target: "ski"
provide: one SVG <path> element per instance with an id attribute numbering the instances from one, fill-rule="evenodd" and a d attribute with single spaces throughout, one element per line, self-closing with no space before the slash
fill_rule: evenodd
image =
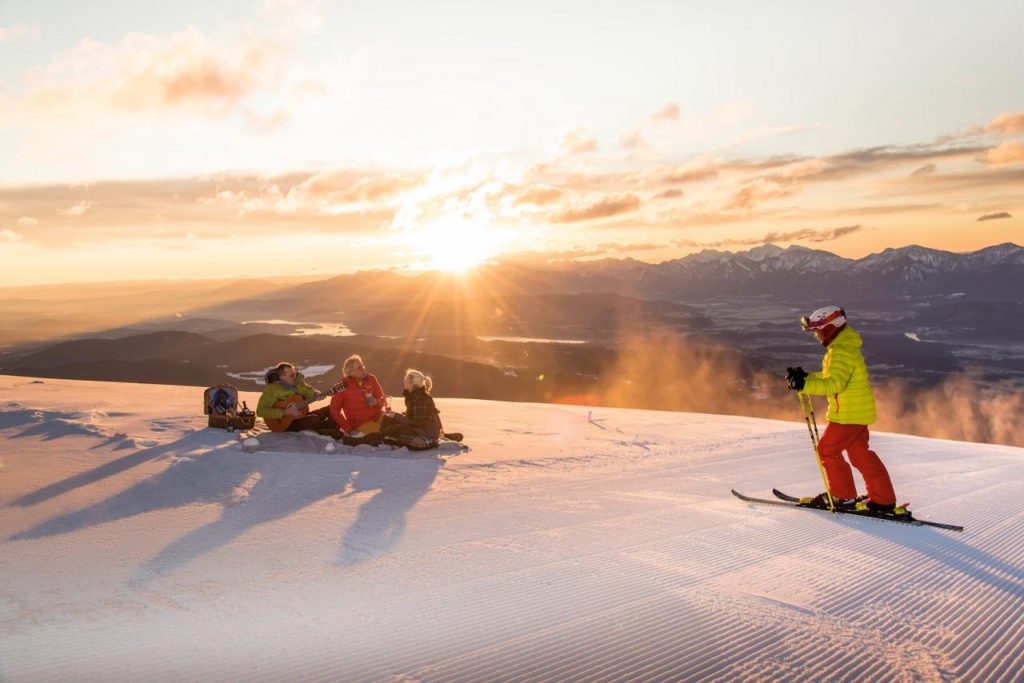
<path id="1" fill-rule="evenodd" d="M 799 498 L 791 496 L 782 492 L 777 489 L 773 488 L 772 491 L 773 495 L 782 500 L 795 503 L 799 502 Z"/>
<path id="2" fill-rule="evenodd" d="M 867 511 L 845 510 L 839 510 L 831 511 L 826 509 L 802 506 L 797 503 L 798 499 L 792 497 L 775 490 L 772 493 L 778 496 L 780 500 L 756 498 L 747 496 L 732 489 L 732 494 L 741 500 L 754 503 L 807 509 L 823 512 L 832 512 L 836 514 L 844 514 L 892 522 L 901 524 L 917 526 L 927 526 L 959 532 L 963 531 L 963 526 L 928 521 L 915 518 L 905 519 L 881 515 Z"/>

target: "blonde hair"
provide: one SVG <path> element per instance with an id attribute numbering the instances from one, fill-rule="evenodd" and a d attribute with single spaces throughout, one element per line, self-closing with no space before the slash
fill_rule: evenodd
<path id="1" fill-rule="evenodd" d="M 361 357 L 357 354 L 353 354 L 346 359 L 343 364 L 343 374 L 349 377 L 351 368 L 355 365 L 362 365 L 365 369 L 365 364 Z"/>
<path id="2" fill-rule="evenodd" d="M 423 387 L 428 394 L 431 393 L 432 387 L 432 381 L 430 377 L 426 376 L 423 372 L 411 368 L 406 371 L 404 379 L 410 384 L 415 387 Z"/>

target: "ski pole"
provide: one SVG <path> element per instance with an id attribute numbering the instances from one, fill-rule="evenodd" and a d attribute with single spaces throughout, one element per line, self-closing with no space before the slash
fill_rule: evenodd
<path id="1" fill-rule="evenodd" d="M 820 455 L 819 445 L 820 443 L 820 437 L 816 421 L 815 411 L 814 413 L 813 403 L 809 395 L 804 394 L 806 401 L 814 436 L 813 441 L 814 447 L 826 489 L 827 496 L 830 500 L 830 504 L 834 507 L 834 499 L 831 493 L 830 488 Z"/>
<path id="2" fill-rule="evenodd" d="M 816 443 L 820 442 L 820 437 L 816 421 L 816 418 L 812 402 L 809 395 L 805 395 L 807 403 L 810 416 L 811 423 L 813 427 L 814 437 Z"/>
<path id="3" fill-rule="evenodd" d="M 814 417 L 813 406 L 810 397 L 801 392 L 797 392 L 808 429 L 813 448 L 815 453 L 816 459 L 826 490 L 826 496 L 829 506 L 829 510 L 834 512 L 835 508 L 834 500 L 832 495 L 827 477 L 820 455 L 818 444 L 819 438 L 817 432 L 816 420 Z"/>

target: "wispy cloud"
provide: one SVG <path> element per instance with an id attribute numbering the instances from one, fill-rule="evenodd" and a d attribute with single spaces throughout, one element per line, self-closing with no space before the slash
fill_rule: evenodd
<path id="1" fill-rule="evenodd" d="M 680 120 L 682 112 L 678 103 L 668 102 L 662 107 L 638 124 L 622 133 L 619 138 L 620 145 L 624 148 L 634 150 L 643 150 L 650 146 L 645 136 L 646 131 L 654 132 L 656 128 L 674 123 Z"/>
<path id="2" fill-rule="evenodd" d="M 73 205 L 57 212 L 62 216 L 69 217 L 79 217 L 85 214 L 92 207 L 92 202 L 88 201 L 81 201 Z"/>
<path id="3" fill-rule="evenodd" d="M 555 214 L 551 218 L 551 222 L 557 224 L 581 222 L 604 218 L 635 211 L 641 207 L 641 199 L 635 194 L 624 194 L 615 196 L 605 197 L 591 203 L 580 205 Z"/>
<path id="4" fill-rule="evenodd" d="M 424 182 L 426 175 L 422 172 L 389 172 L 355 169 L 329 169 L 310 175 L 301 181 L 290 184 L 296 179 L 294 175 L 260 181 L 254 189 L 235 189 L 230 178 L 227 183 L 230 187 L 220 189 L 199 200 L 205 204 L 217 204 L 236 209 L 242 213 L 262 211 L 291 214 L 334 214 L 376 204 L 419 186 Z"/>
<path id="5" fill-rule="evenodd" d="M 548 185 L 541 184 L 522 189 L 515 195 L 512 204 L 516 206 L 525 205 L 544 206 L 549 205 L 555 202 L 563 196 L 563 191 L 559 188 Z"/>
<path id="6" fill-rule="evenodd" d="M 36 24 L 27 24 L 23 22 L 17 22 L 8 26 L 0 26 L 0 43 L 9 42 L 19 42 L 38 41 L 42 33 Z"/>
<path id="7" fill-rule="evenodd" d="M 578 128 L 567 133 L 564 137 L 560 144 L 560 149 L 567 155 L 575 155 L 598 151 L 599 147 L 597 140 L 586 128 Z"/>
<path id="8" fill-rule="evenodd" d="M 270 130 L 288 117 L 283 105 L 265 115 L 246 103 L 250 96 L 274 92 L 284 85 L 284 74 L 298 36 L 314 24 L 300 3 L 268 3 L 270 28 L 239 27 L 222 35 L 210 35 L 193 28 L 165 36 L 130 33 L 111 43 L 86 38 L 69 51 L 55 57 L 50 63 L 32 68 L 23 78 L 27 88 L 23 94 L 5 96 L 0 102 L 7 118 L 24 121 L 89 119 L 107 113 L 135 115 L 177 111 L 217 117 L 240 112 L 254 130 Z"/>
<path id="9" fill-rule="evenodd" d="M 940 136 L 936 141 L 936 144 L 944 144 L 955 141 L 960 141 L 995 136 L 1010 137 L 1016 135 L 1024 134 L 1024 112 L 1003 112 L 996 116 L 986 124 L 970 126 L 955 132 Z"/>
<path id="10" fill-rule="evenodd" d="M 722 150 L 706 151 L 686 160 L 652 153 L 648 159 L 625 158 L 620 150 L 602 149 L 588 130 L 579 127 L 567 137 L 563 150 L 576 152 L 539 161 L 527 155 L 516 161 L 475 160 L 432 169 L 392 167 L 334 167 L 275 174 L 245 172 L 144 181 L 0 187 L 0 226 L 17 230 L 25 244 L 50 246 L 109 240 L 173 244 L 191 234 L 194 242 L 240 234 L 251 240 L 286 234 L 375 237 L 385 233 L 423 230 L 426 226 L 477 225 L 506 234 L 529 235 L 531 245 L 548 239 L 555 250 L 589 235 L 584 257 L 655 251 L 651 237 L 658 235 L 674 249 L 776 242 L 824 243 L 863 231 L 863 219 L 882 229 L 910 223 L 959 220 L 1001 208 L 1018 213 L 1011 197 L 1024 180 L 1024 169 L 1013 161 L 1017 140 L 983 144 L 927 144 L 874 147 L 818 156 L 783 155 L 761 158 L 724 158 Z M 618 237 L 641 232 L 643 242 L 617 250 Z M 998 119 L 1001 129 L 1012 130 L 1016 119 Z M 838 224 L 838 228 L 808 230 L 807 225 Z M 692 239 L 677 241 L 684 228 Z"/>
<path id="11" fill-rule="evenodd" d="M 862 230 L 863 228 L 860 224 L 820 230 L 806 229 L 784 232 L 769 232 L 762 237 L 742 238 L 734 238 L 716 241 L 700 242 L 689 240 L 680 240 L 676 242 L 681 246 L 707 248 L 736 247 L 753 246 L 776 243 L 807 242 L 817 243 L 833 241 Z"/>
<path id="12" fill-rule="evenodd" d="M 983 215 L 977 218 L 975 222 L 980 222 L 993 220 L 1006 219 L 1012 218 L 1011 214 L 1007 212 L 1003 211 L 1001 212 L 991 213 Z"/>
<path id="13" fill-rule="evenodd" d="M 655 123 L 666 123 L 678 121 L 681 115 L 681 109 L 677 103 L 673 102 L 669 102 L 651 116 L 651 121 Z"/>
<path id="14" fill-rule="evenodd" d="M 115 239 L 118 245 L 142 241 L 175 241 L 190 233 L 199 238 L 224 238 L 241 231 L 248 237 L 319 232 L 337 234 L 376 233 L 394 217 L 398 200 L 422 176 L 413 172 L 352 171 L 350 176 L 336 170 L 265 177 L 251 174 L 234 174 L 189 178 L 133 181 L 105 181 L 89 184 L 31 185 L 0 188 L 0 223 L 26 228 L 25 241 L 43 245 L 98 244 Z"/>
<path id="15" fill-rule="evenodd" d="M 542 251 L 528 251 L 508 252 L 500 256 L 497 260 L 504 262 L 520 262 L 528 264 L 534 264 L 538 262 L 559 262 L 606 257 L 620 256 L 627 253 L 639 253 L 653 251 L 664 248 L 665 244 L 647 243 L 634 243 L 604 242 L 592 247 L 586 247 L 579 245 L 566 249 L 550 249 Z"/>
<path id="16" fill-rule="evenodd" d="M 731 209 L 742 209 L 747 210 L 752 209 L 761 204 L 769 201 L 794 195 L 798 191 L 795 186 L 764 178 L 756 178 L 747 182 L 737 191 L 733 195 L 727 206 Z"/>

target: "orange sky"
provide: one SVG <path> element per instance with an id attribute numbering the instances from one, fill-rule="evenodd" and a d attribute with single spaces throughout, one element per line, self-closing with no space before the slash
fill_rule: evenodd
<path id="1" fill-rule="evenodd" d="M 652 2 L 641 8 L 505 11 L 442 1 L 427 11 L 360 8 L 347 15 L 331 4 L 273 1 L 258 9 L 232 1 L 214 11 L 192 1 L 151 16 L 137 8 L 103 22 L 47 2 L 0 7 L 0 142 L 8 151 L 0 168 L 0 238 L 10 285 L 145 278 L 192 278 L 331 273 L 373 268 L 465 268 L 506 253 L 543 252 L 549 259 L 625 257 L 657 262 L 708 248 L 743 250 L 768 242 L 811 246 L 851 257 L 913 243 L 960 252 L 1024 236 L 1024 112 L 1020 41 L 992 29 L 992 5 L 972 17 L 950 4 L 935 4 L 929 34 L 915 41 L 921 60 L 889 60 L 885 51 L 915 28 L 913 13 L 890 8 L 875 52 L 853 59 L 843 22 L 865 21 L 842 8 L 806 7 L 781 18 L 742 2 L 711 9 Z M 759 25 L 778 21 L 779 41 L 766 43 Z M 973 50 L 950 55 L 945 39 L 955 35 Z M 949 77 L 949 89 L 930 82 L 935 72 Z M 1018 5 L 995 3 L 1001 12 L 1019 12 Z"/>

